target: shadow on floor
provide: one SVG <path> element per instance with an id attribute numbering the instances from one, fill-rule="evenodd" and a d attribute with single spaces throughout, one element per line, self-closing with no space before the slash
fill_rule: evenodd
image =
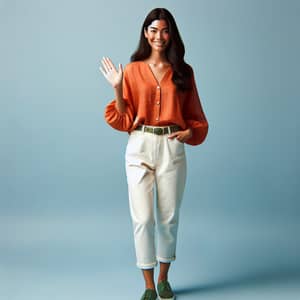
<path id="1" fill-rule="evenodd" d="M 294 270 L 292 271 L 286 271 L 278 272 L 280 271 L 272 272 L 263 272 L 254 274 L 244 275 L 237 277 L 225 279 L 221 281 L 213 283 L 194 285 L 176 289 L 174 287 L 174 291 L 176 295 L 184 295 L 202 293 L 200 294 L 211 292 L 247 287 L 254 286 L 254 287 L 265 286 L 276 284 L 276 282 L 280 282 L 299 281 L 300 285 L 300 270 Z"/>

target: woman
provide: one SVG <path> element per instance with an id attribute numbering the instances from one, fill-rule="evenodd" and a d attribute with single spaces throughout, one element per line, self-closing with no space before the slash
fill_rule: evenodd
<path id="1" fill-rule="evenodd" d="M 130 209 L 133 224 L 137 266 L 142 269 L 145 282 L 145 290 L 141 300 L 151 300 L 158 299 L 154 281 L 154 268 L 159 261 L 160 267 L 157 288 L 160 299 L 175 299 L 174 294 L 168 280 L 168 273 L 170 264 L 175 258 L 179 212 L 186 179 L 186 161 L 184 144 L 199 145 L 204 141 L 208 131 L 208 124 L 200 103 L 192 69 L 184 60 L 185 49 L 176 24 L 174 18 L 168 10 L 161 8 L 156 8 L 147 15 L 142 27 L 139 45 L 135 53 L 131 57 L 131 61 L 123 71 L 121 63 L 117 70 L 109 58 L 103 58 L 100 70 L 112 86 L 115 93 L 115 99 L 107 105 L 105 112 L 105 120 L 115 129 L 129 132 L 129 137 L 125 157 Z M 156 205 L 153 205 L 153 191 L 156 187 Z"/>

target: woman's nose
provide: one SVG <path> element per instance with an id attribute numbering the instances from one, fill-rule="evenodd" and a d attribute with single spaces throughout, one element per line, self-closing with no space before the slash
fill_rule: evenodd
<path id="1" fill-rule="evenodd" d="M 158 31 L 156 33 L 156 38 L 161 39 L 162 37 L 162 32 Z"/>

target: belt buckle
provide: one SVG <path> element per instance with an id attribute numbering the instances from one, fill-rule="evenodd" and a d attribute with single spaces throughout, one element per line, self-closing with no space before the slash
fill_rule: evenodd
<path id="1" fill-rule="evenodd" d="M 163 134 L 163 129 L 161 128 L 154 128 L 154 134 L 161 135 Z"/>
<path id="2" fill-rule="evenodd" d="M 153 132 L 152 128 L 145 126 L 144 128 L 144 132 L 153 133 Z"/>
<path id="3" fill-rule="evenodd" d="M 173 126 L 171 126 L 170 129 L 171 133 L 177 132 L 179 129 L 179 127 L 175 125 Z"/>

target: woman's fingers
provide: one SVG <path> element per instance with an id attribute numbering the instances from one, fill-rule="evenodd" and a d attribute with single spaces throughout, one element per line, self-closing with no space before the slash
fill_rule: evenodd
<path id="1" fill-rule="evenodd" d="M 171 134 L 167 137 L 170 139 L 172 139 L 177 138 L 178 134 L 178 132 L 175 132 Z"/>
<path id="2" fill-rule="evenodd" d="M 110 66 L 107 60 L 107 58 L 103 57 L 102 60 L 102 65 L 106 73 L 110 72 L 112 68 Z"/>
<path id="3" fill-rule="evenodd" d="M 99 67 L 100 70 L 104 76 L 108 81 L 114 88 L 118 86 L 122 83 L 123 73 L 123 68 L 121 64 L 119 64 L 119 66 L 118 71 L 112 62 L 108 57 L 103 57 L 101 61 L 101 65 Z"/>
<path id="4" fill-rule="evenodd" d="M 168 136 L 170 139 L 174 139 L 175 138 L 180 142 L 184 143 L 189 137 L 191 137 L 190 133 L 189 135 L 189 130 L 181 130 L 183 131 L 178 131 L 173 133 Z"/>
<path id="5" fill-rule="evenodd" d="M 106 70 L 104 70 L 100 65 L 99 69 L 106 79 L 108 77 L 107 74 Z"/>
<path id="6" fill-rule="evenodd" d="M 117 71 L 114 65 L 111 60 L 107 57 L 103 57 L 103 62 L 107 72 L 111 72 L 112 71 L 117 72 Z"/>
<path id="7" fill-rule="evenodd" d="M 102 60 L 102 64 L 103 68 L 100 67 L 101 72 L 104 74 L 103 72 L 107 73 L 105 74 L 112 72 L 112 71 L 120 74 L 121 73 L 123 72 L 123 69 L 121 64 L 119 64 L 119 70 L 117 70 L 111 60 L 107 57 L 103 57 Z"/>
<path id="8" fill-rule="evenodd" d="M 123 69 L 122 64 L 119 64 L 119 73 L 123 73 Z"/>
<path id="9" fill-rule="evenodd" d="M 106 61 L 110 70 L 112 70 L 116 71 L 116 69 L 114 65 L 110 59 L 108 58 L 106 58 Z"/>

